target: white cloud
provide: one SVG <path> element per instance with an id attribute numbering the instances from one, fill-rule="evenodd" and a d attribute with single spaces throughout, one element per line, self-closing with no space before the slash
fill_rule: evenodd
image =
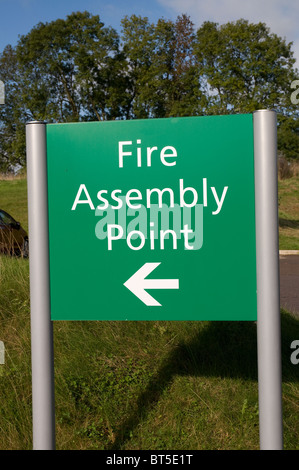
<path id="1" fill-rule="evenodd" d="M 222 24 L 242 18 L 254 23 L 263 22 L 270 28 L 271 32 L 275 33 L 283 38 L 288 42 L 294 42 L 293 47 L 294 55 L 297 60 L 297 67 L 299 67 L 299 30 L 298 26 L 299 18 L 299 2 L 295 0 L 207 0 L 159 0 L 157 2 L 178 14 L 187 13 L 198 28 L 205 20 L 214 21 Z"/>

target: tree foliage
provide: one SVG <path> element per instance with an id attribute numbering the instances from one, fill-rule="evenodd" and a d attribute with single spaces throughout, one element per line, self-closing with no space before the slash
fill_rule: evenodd
<path id="1" fill-rule="evenodd" d="M 290 84 L 298 77 L 292 50 L 292 44 L 272 33 L 264 23 L 252 24 L 243 19 L 222 25 L 207 21 L 196 31 L 190 18 L 185 15 L 178 16 L 175 22 L 160 18 L 156 24 L 141 16 L 124 17 L 121 23 L 122 30 L 120 34 L 110 27 L 105 27 L 99 16 L 84 12 L 75 12 L 63 19 L 59 19 L 50 23 L 38 23 L 28 34 L 21 37 L 16 47 L 7 46 L 0 56 L 0 79 L 5 83 L 6 95 L 6 105 L 0 107 L 0 170 L 8 171 L 25 166 L 25 122 L 29 120 L 45 120 L 49 122 L 67 122 L 93 120 L 161 118 L 165 117 L 236 113 L 246 113 L 265 108 L 275 109 L 278 114 L 279 150 L 289 158 L 299 158 L 299 109 L 290 100 Z"/>
<path id="2" fill-rule="evenodd" d="M 115 99 L 114 89 L 120 72 L 119 68 L 120 64 L 118 53 L 119 38 L 116 32 L 110 28 L 105 28 L 98 16 L 92 16 L 87 12 L 82 13 L 78 12 L 68 16 L 66 20 L 59 19 L 51 23 L 41 23 L 34 27 L 28 35 L 21 37 L 17 47 L 18 60 L 26 87 L 26 101 L 32 115 L 39 118 L 63 121 L 78 121 L 84 117 L 84 119 L 106 119 L 114 117 L 117 112 L 118 105 Z"/>
<path id="3" fill-rule="evenodd" d="M 270 32 L 264 23 L 252 24 L 244 20 L 234 22 L 219 26 L 217 23 L 205 22 L 197 33 L 197 41 L 195 47 L 195 51 L 201 71 L 213 93 L 212 108 L 218 113 L 227 113 L 251 112 L 261 108 L 265 109 L 269 108 L 283 111 L 289 98 L 289 88 L 294 76 L 293 68 L 295 61 L 291 48 L 291 44 L 286 44 L 285 40 Z"/>
<path id="4" fill-rule="evenodd" d="M 26 113 L 24 109 L 24 104 L 20 95 L 19 85 L 21 81 L 21 76 L 18 65 L 16 53 L 15 49 L 8 45 L 4 50 L 0 58 L 0 79 L 5 83 L 5 105 L 0 105 L 0 171 L 9 171 L 14 168 L 21 168 L 25 166 L 25 131 Z"/>

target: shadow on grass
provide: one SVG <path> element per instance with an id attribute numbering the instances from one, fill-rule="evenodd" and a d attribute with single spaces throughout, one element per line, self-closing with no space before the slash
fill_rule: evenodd
<path id="1" fill-rule="evenodd" d="M 287 227 L 289 228 L 298 229 L 299 227 L 299 220 L 294 220 L 282 218 L 279 218 L 279 226 L 283 228 Z"/>
<path id="2" fill-rule="evenodd" d="M 135 429 L 147 416 L 150 411 L 157 403 L 163 391 L 169 386 L 176 375 L 205 376 L 240 378 L 244 380 L 257 380 L 257 343 L 256 324 L 252 322 L 211 322 L 208 326 L 193 336 L 190 341 L 180 343 L 168 356 L 162 366 L 152 378 L 145 390 L 138 396 L 137 406 L 128 418 L 116 430 L 114 443 L 109 446 L 108 450 L 117 450 L 121 449 Z M 293 340 L 299 338 L 299 321 L 282 311 L 282 359 L 283 381 L 299 381 L 298 373 L 290 361 L 290 345 Z"/>

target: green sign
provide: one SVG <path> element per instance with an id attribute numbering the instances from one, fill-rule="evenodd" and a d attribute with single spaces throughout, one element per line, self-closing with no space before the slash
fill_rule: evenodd
<path id="1" fill-rule="evenodd" d="M 242 115 L 63 124 L 48 124 L 47 131 L 51 315 L 52 320 L 257 320 L 254 184 L 253 117 L 249 115 Z"/>

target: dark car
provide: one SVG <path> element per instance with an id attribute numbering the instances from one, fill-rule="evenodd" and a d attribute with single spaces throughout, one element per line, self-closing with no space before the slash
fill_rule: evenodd
<path id="1" fill-rule="evenodd" d="M 16 220 L 6 212 L 0 209 L 0 252 L 7 253 L 12 255 L 16 255 L 24 257 L 28 257 L 29 253 L 29 247 L 28 236 L 26 232 Z"/>

